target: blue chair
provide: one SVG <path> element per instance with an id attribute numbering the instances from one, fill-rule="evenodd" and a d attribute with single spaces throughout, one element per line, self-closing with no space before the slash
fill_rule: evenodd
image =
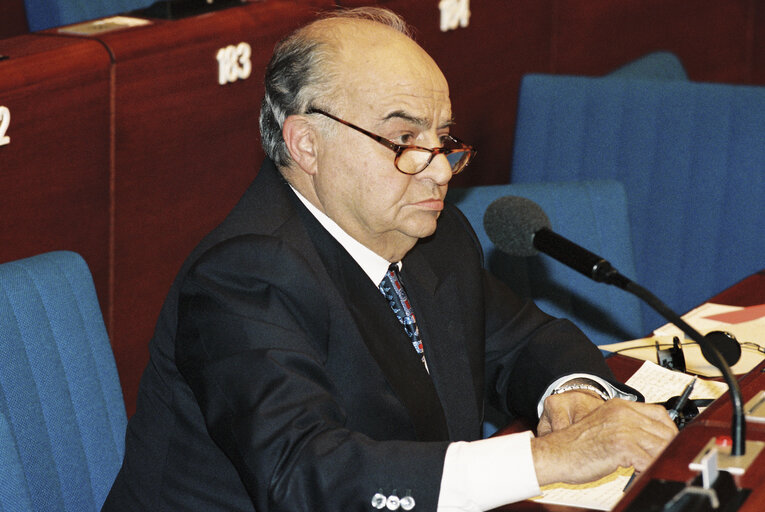
<path id="1" fill-rule="evenodd" d="M 118 375 L 90 273 L 84 260 L 73 252 L 48 253 L 0 265 L 0 442 L 0 490 L 5 492 L 0 501 L 15 499 L 18 506 L 10 506 L 4 510 L 65 511 L 99 511 L 119 469 L 124 453 L 124 437 L 127 421 Z M 18 481 L 21 470 L 23 488 L 4 489 Z M 18 464 L 12 464 L 14 448 Z"/>
<path id="2" fill-rule="evenodd" d="M 605 76 L 611 78 L 627 78 L 642 79 L 665 80 L 687 80 L 688 76 L 681 61 L 675 54 L 665 51 L 658 51 L 643 56 L 622 66 Z"/>
<path id="3" fill-rule="evenodd" d="M 586 182 L 491 185 L 449 190 L 447 200 L 459 207 L 469 220 L 483 246 L 485 262 L 491 272 L 506 282 L 520 295 L 532 299 L 545 311 L 555 316 L 569 318 L 598 345 L 622 341 L 639 337 L 645 334 L 641 317 L 639 299 L 618 288 L 595 282 L 542 254 L 528 258 L 509 256 L 496 249 L 484 230 L 483 223 L 484 212 L 490 203 L 501 197 L 510 195 L 528 198 L 540 205 L 550 219 L 554 231 L 606 258 L 626 277 L 634 278 L 635 270 L 627 216 L 625 191 L 621 184 L 612 180 Z"/>
<path id="4" fill-rule="evenodd" d="M 17 450 L 14 436 L 6 417 L 0 413 L 0 511 L 6 512 L 17 511 L 27 511 L 32 510 L 31 498 L 25 479 L 22 464 Z"/>
<path id="5" fill-rule="evenodd" d="M 625 185 L 639 283 L 650 289 L 663 301 L 678 312 L 687 311 L 746 276 L 762 269 L 765 249 L 765 87 L 738 86 L 689 82 L 543 75 L 528 75 L 522 80 L 511 179 L 514 184 L 568 180 L 616 179 Z M 666 322 L 646 306 L 642 307 L 645 326 L 651 330 Z"/>
<path id="6" fill-rule="evenodd" d="M 145 7 L 151 4 L 155 0 L 24 0 L 29 28 L 31 32 L 72 24 L 127 12 Z"/>

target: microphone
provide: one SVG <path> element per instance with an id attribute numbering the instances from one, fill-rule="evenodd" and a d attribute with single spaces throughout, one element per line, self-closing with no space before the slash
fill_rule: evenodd
<path id="1" fill-rule="evenodd" d="M 513 256 L 529 257 L 542 252 L 594 280 L 619 287 L 639 298 L 698 343 L 705 358 L 720 370 L 729 388 L 733 408 L 732 431 L 733 446 L 730 453 L 737 456 L 745 454 L 745 425 L 741 392 L 729 365 L 735 364 L 740 356 L 740 346 L 734 337 L 711 333 L 707 337 L 703 336 L 649 291 L 622 275 L 607 261 L 553 231 L 549 219 L 540 206 L 525 197 L 506 196 L 493 201 L 486 210 L 483 223 L 487 235 L 498 249 Z"/>
<path id="2" fill-rule="evenodd" d="M 506 196 L 496 200 L 489 205 L 484 216 L 484 227 L 490 239 L 501 251 L 514 256 L 529 257 L 542 252 L 597 282 L 604 282 L 627 290 L 636 285 L 620 273 L 604 258 L 591 252 L 553 231 L 548 217 L 538 204 L 524 197 Z M 728 364 L 732 366 L 740 359 L 741 348 L 735 337 L 728 333 L 720 331 L 712 331 L 705 336 L 708 343 L 714 346 Z M 706 359 L 711 362 L 714 356 L 705 354 Z"/>
<path id="3" fill-rule="evenodd" d="M 540 206 L 525 197 L 508 196 L 497 199 L 489 205 L 484 216 L 484 227 L 491 241 L 502 251 L 515 256 L 535 256 L 539 250 L 597 282 L 603 282 L 625 288 L 629 280 L 614 269 L 608 261 L 576 244 L 552 231 L 550 221 Z"/>

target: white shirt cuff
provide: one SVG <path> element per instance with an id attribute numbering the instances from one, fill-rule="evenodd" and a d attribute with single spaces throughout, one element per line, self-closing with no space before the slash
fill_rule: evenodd
<path id="1" fill-rule="evenodd" d="M 576 373 L 559 378 L 550 384 L 542 396 L 538 403 L 538 415 L 540 418 L 544 410 L 544 400 L 553 393 L 553 391 L 568 381 L 578 378 L 584 378 L 589 379 L 601 385 L 610 398 L 619 398 L 632 401 L 637 401 L 637 396 L 624 392 L 612 385 L 607 381 L 599 377 L 593 375 L 582 373 Z"/>
<path id="2" fill-rule="evenodd" d="M 521 433 L 499 436 L 472 442 L 456 442 L 449 445 L 446 453 L 437 510 L 439 512 L 481 512 L 493 509 L 505 504 L 519 501 L 540 495 L 540 491 L 534 467 L 530 440 L 534 435 L 529 431 Z"/>

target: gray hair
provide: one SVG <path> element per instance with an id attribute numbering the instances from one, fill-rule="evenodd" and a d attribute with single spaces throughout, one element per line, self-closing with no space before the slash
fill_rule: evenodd
<path id="1" fill-rule="evenodd" d="M 387 26 L 411 38 L 412 34 L 406 22 L 399 16 L 390 10 L 374 7 L 362 7 L 353 9 L 330 11 L 314 22 L 297 30 L 278 43 L 266 70 L 265 81 L 265 95 L 262 102 L 259 122 L 263 148 L 267 156 L 273 160 L 278 168 L 288 167 L 292 161 L 282 135 L 283 121 L 290 115 L 304 113 L 311 103 L 322 97 L 330 97 L 336 84 L 332 63 L 335 50 L 325 31 L 313 30 L 316 23 L 336 19 L 367 20 Z"/>

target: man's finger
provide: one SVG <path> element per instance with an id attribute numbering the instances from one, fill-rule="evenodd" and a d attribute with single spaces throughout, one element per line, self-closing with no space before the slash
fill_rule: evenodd
<path id="1" fill-rule="evenodd" d="M 539 422 L 537 426 L 537 436 L 544 436 L 552 432 L 552 427 L 546 415 L 543 415 Z"/>

